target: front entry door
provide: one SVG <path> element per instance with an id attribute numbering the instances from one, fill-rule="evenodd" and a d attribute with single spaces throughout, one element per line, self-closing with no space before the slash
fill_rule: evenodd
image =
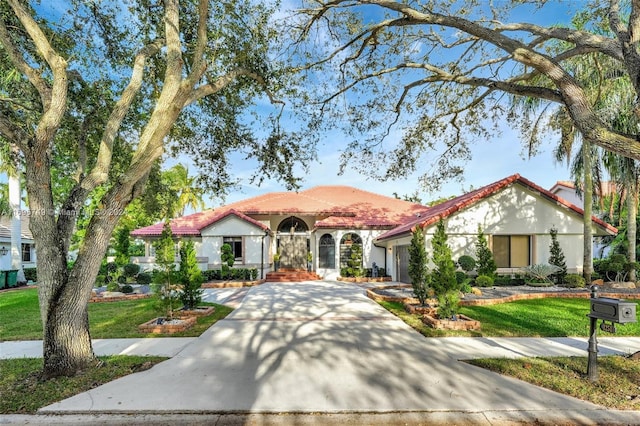
<path id="1" fill-rule="evenodd" d="M 307 261 L 307 243 L 308 239 L 306 235 L 281 235 L 279 243 L 280 261 L 282 268 L 301 269 L 306 269 Z"/>
<path id="2" fill-rule="evenodd" d="M 397 280 L 404 283 L 411 283 L 411 279 L 408 272 L 409 266 L 409 246 L 397 246 L 396 249 L 397 262 L 396 264 L 397 276 Z"/>

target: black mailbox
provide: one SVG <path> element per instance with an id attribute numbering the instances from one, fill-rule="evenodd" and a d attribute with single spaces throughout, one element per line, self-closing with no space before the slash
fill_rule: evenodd
<path id="1" fill-rule="evenodd" d="M 618 323 L 627 323 L 636 322 L 636 303 L 628 302 L 621 299 L 605 298 L 591 298 L 591 310 L 589 315 L 590 317 Z"/>

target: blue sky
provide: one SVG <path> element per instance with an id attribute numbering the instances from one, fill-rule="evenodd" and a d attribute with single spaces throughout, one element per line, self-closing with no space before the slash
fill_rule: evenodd
<path id="1" fill-rule="evenodd" d="M 444 185 L 440 191 L 426 194 L 420 187 L 417 177 L 430 167 L 428 156 L 423 159 L 424 167 L 416 173 L 403 180 L 379 182 L 348 171 L 342 176 L 338 176 L 339 149 L 347 139 L 334 134 L 326 136 L 319 146 L 318 156 L 319 160 L 312 165 L 302 184 L 302 190 L 319 185 L 348 185 L 389 196 L 395 193 L 402 195 L 411 195 L 417 190 L 424 202 L 442 197 L 458 195 L 473 188 L 478 188 L 513 174 L 517 173 L 545 188 L 549 188 L 559 180 L 569 180 L 570 175 L 566 164 L 558 164 L 553 160 L 552 151 L 557 141 L 555 137 L 539 147 L 539 154 L 529 159 L 523 153 L 521 142 L 517 133 L 508 128 L 503 128 L 501 134 L 489 139 L 476 142 L 472 147 L 472 160 L 464 166 L 464 182 L 452 182 Z M 285 191 L 284 187 L 276 181 L 272 180 L 265 181 L 260 187 L 249 184 L 249 178 L 254 170 L 250 162 L 236 161 L 234 165 L 234 175 L 244 180 L 239 190 L 229 193 L 224 202 L 225 204 L 271 191 Z M 544 13 L 538 12 L 535 16 L 535 21 L 542 24 L 549 24 L 568 20 L 567 7 L 580 7 L 586 4 L 581 1 L 570 1 L 557 5 L 554 1 L 550 7 L 545 7 Z M 516 14 L 515 21 L 528 20 L 532 17 L 529 12 L 521 10 Z M 47 4 L 53 15 L 56 8 L 64 9 L 63 2 L 53 1 Z M 223 202 L 218 199 L 208 199 L 207 207 L 219 206 Z M 169 160 L 167 166 L 174 164 L 177 160 Z M 183 163 L 188 164 L 188 159 L 181 159 Z M 298 0 L 291 0 L 291 4 L 295 4 Z"/>
<path id="2" fill-rule="evenodd" d="M 558 141 L 558 137 L 552 137 L 538 148 L 538 154 L 529 158 L 523 150 L 519 134 L 511 129 L 504 126 L 500 133 L 489 139 L 478 141 L 471 146 L 472 158 L 464 167 L 464 182 L 451 182 L 445 185 L 437 192 L 428 193 L 421 189 L 417 177 L 431 167 L 430 160 L 435 160 L 436 154 L 422 159 L 423 167 L 416 173 L 402 180 L 381 182 L 372 180 L 353 172 L 346 172 L 343 176 L 338 176 L 339 148 L 349 139 L 329 135 L 319 147 L 319 161 L 312 166 L 309 174 L 305 176 L 302 190 L 318 185 L 349 185 L 381 194 L 391 196 L 395 193 L 399 195 L 411 195 L 417 190 L 424 202 L 444 197 L 459 195 L 471 189 L 480 187 L 517 173 L 543 187 L 549 189 L 559 180 L 571 180 L 567 163 L 556 163 L 553 157 L 553 151 Z M 587 2 L 578 1 L 551 2 L 539 11 L 527 6 L 522 6 L 515 11 L 512 22 L 533 22 L 544 25 L 568 22 L 574 11 L 585 6 Z M 249 184 L 246 180 L 240 190 L 229 193 L 224 204 L 272 191 L 285 191 L 284 187 L 275 181 L 265 181 L 261 187 Z M 251 170 L 236 169 L 236 175 L 249 177 Z M 207 207 L 214 207 L 221 204 L 220 199 L 207 202 Z M 295 4 L 297 0 L 291 0 L 290 4 Z"/>

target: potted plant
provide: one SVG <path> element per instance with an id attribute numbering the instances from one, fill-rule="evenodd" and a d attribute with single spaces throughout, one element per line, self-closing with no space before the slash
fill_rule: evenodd
<path id="1" fill-rule="evenodd" d="M 280 264 L 280 256 L 279 252 L 277 252 L 273 255 L 274 271 L 276 271 L 277 272 L 279 268 Z"/>

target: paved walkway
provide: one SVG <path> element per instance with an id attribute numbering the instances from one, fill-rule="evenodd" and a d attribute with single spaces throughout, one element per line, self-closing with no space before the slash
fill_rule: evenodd
<path id="1" fill-rule="evenodd" d="M 184 346 L 171 359 L 148 370 L 125 377 L 41 409 L 38 416 L 0 416 L 0 422 L 79 423 L 99 420 L 105 424 L 133 423 L 162 424 L 207 424 L 218 421 L 225 424 L 493 424 L 536 423 L 549 424 L 640 424 L 640 413 L 614 411 L 546 390 L 460 362 L 461 358 L 536 355 L 585 355 L 586 339 L 472 338 L 426 339 L 365 296 L 358 286 L 324 282 L 288 284 L 265 284 L 249 289 L 238 309 L 197 338 L 182 342 Z M 599 353 L 631 353 L 640 350 L 640 338 L 602 338 Z M 135 354 L 135 348 L 145 348 L 146 340 L 161 342 L 174 339 L 143 339 L 127 343 L 119 339 L 122 349 Z M 6 342 L 0 345 L 0 353 L 6 350 Z"/>

